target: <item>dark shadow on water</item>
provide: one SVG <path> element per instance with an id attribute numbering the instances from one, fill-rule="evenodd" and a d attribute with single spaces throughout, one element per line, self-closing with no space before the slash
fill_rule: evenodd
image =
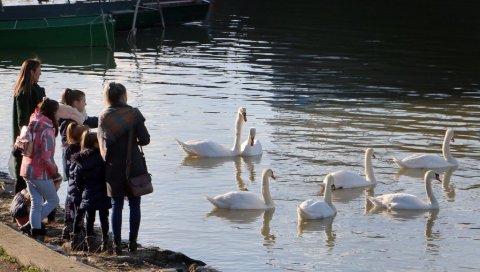
<path id="1" fill-rule="evenodd" d="M 28 49 L 17 50 L 13 49 L 7 50 L 0 50 L 0 67 L 20 66 L 25 59 L 37 57 L 41 60 L 43 66 L 54 68 L 67 70 L 71 69 L 91 71 L 96 70 L 108 70 L 116 67 L 113 51 L 104 48 L 96 47 L 73 47 L 71 48 L 50 48 Z"/>

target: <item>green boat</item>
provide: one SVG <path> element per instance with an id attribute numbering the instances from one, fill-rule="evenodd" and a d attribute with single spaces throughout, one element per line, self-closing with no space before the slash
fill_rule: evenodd
<path id="1" fill-rule="evenodd" d="M 23 48 L 67 47 L 103 47 L 114 48 L 114 37 L 115 21 L 110 16 L 100 15 L 98 16 L 64 17 L 26 20 L 10 20 L 0 21 L 0 49 Z"/>

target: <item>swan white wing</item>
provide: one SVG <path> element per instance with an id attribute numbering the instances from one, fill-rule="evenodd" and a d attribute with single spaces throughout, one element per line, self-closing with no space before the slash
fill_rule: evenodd
<path id="1" fill-rule="evenodd" d="M 229 209 L 267 209 L 265 202 L 258 196 L 253 193 L 249 192 L 239 191 L 232 191 L 234 192 L 229 192 L 222 195 L 219 195 L 212 198 L 206 197 L 208 201 L 218 208 Z"/>
<path id="2" fill-rule="evenodd" d="M 315 201 L 310 199 L 301 203 L 298 208 L 298 212 L 301 217 L 305 219 L 318 219 L 322 218 L 329 217 L 336 215 L 336 210 L 334 209 L 329 205 L 323 201 Z"/>
<path id="3" fill-rule="evenodd" d="M 353 172 L 342 170 L 333 173 L 332 174 L 332 175 L 334 179 L 334 183 L 337 189 L 346 189 L 351 188 L 362 187 L 371 185 L 372 184 L 363 177 L 358 174 Z"/>
<path id="4" fill-rule="evenodd" d="M 403 193 L 394 193 L 392 194 L 387 194 L 375 197 L 373 203 L 377 206 L 378 203 L 381 203 L 381 207 L 385 207 L 392 210 L 399 209 L 431 209 L 431 205 L 414 195 Z"/>
<path id="5" fill-rule="evenodd" d="M 394 160 L 399 166 L 407 168 L 427 168 L 425 169 L 433 168 L 437 168 L 450 167 L 454 165 L 450 163 L 443 158 L 437 155 L 430 154 L 416 153 L 418 154 L 413 154 L 404 158 L 400 160 L 394 158 Z"/>
<path id="6" fill-rule="evenodd" d="M 224 146 L 210 140 L 193 140 L 185 142 L 180 142 L 182 141 L 177 140 L 178 143 L 187 154 L 191 156 L 208 157 L 225 157 L 236 156 L 232 150 Z"/>
<path id="7" fill-rule="evenodd" d="M 260 142 L 260 141 L 255 139 L 254 141 L 254 145 L 252 147 L 249 143 L 249 141 L 248 139 L 242 143 L 241 148 L 241 155 L 244 156 L 255 156 L 262 155 L 263 152 L 261 143 Z"/>

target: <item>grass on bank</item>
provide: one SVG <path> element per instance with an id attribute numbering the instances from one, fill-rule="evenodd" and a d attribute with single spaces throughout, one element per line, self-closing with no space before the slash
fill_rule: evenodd
<path id="1" fill-rule="evenodd" d="M 30 266 L 27 267 L 19 265 L 16 259 L 8 255 L 2 247 L 0 245 L 0 262 L 7 262 L 13 264 L 15 264 L 19 266 L 19 269 L 16 271 L 27 272 L 43 272 L 45 271 L 38 268 Z"/>

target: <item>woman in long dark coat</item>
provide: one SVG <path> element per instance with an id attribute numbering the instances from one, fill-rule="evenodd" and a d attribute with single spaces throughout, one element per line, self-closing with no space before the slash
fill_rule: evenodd
<path id="1" fill-rule="evenodd" d="M 41 62 L 37 59 L 27 59 L 22 64 L 19 75 L 16 82 L 13 94 L 13 143 L 19 135 L 22 126 L 27 126 L 29 123 L 30 117 L 39 103 L 42 102 L 42 98 L 46 96 L 45 89 L 39 86 L 38 83 L 41 73 Z M 15 166 L 15 183 L 14 194 L 16 194 L 27 187 L 25 180 L 19 174 L 23 156 L 17 153 L 18 154 L 14 154 L 15 158 L 14 164 Z"/>
<path id="2" fill-rule="evenodd" d="M 108 196 L 112 198 L 112 211 L 111 222 L 113 235 L 114 249 L 117 255 L 122 255 L 121 240 L 122 211 L 125 196 L 128 197 L 130 212 L 129 251 L 134 252 L 137 250 L 137 238 L 140 224 L 141 214 L 140 205 L 141 197 L 133 197 L 128 190 L 125 170 L 126 166 L 129 131 L 133 129 L 133 139 L 131 155 L 131 176 L 136 176 L 147 173 L 139 147 L 150 144 L 150 136 L 144 123 L 145 119 L 139 110 L 128 105 L 126 88 L 122 84 L 111 82 L 105 86 L 104 93 L 104 97 L 107 107 L 99 116 L 98 139 L 102 156 L 106 162 L 106 174 L 107 192 Z"/>

